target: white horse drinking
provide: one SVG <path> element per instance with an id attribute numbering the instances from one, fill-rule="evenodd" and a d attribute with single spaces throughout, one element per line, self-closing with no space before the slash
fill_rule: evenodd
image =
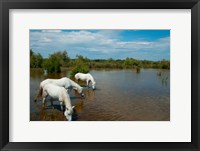
<path id="1" fill-rule="evenodd" d="M 83 95 L 84 97 L 83 88 L 75 82 L 70 79 L 66 77 L 64 77 L 60 79 L 47 79 L 41 82 L 40 84 L 39 91 L 37 95 L 34 100 L 35 102 L 40 96 L 41 98 L 41 94 L 43 90 L 42 90 L 45 85 L 50 83 L 58 86 L 63 87 L 67 89 L 71 89 L 69 90 L 73 89 L 77 91 L 78 91 L 79 95 L 80 93 L 82 97 Z"/>
<path id="2" fill-rule="evenodd" d="M 68 90 L 67 90 L 63 87 L 58 86 L 50 83 L 49 83 L 45 85 L 44 85 L 42 93 L 43 103 L 44 104 L 47 97 L 48 96 L 49 96 L 54 99 L 58 99 L 59 103 L 60 102 L 61 109 L 63 112 L 63 102 L 65 105 L 66 109 L 64 113 L 64 114 L 69 122 L 70 120 L 71 122 L 72 118 L 73 110 L 74 106 L 72 107 L 70 98 L 68 92 Z"/>
<path id="3" fill-rule="evenodd" d="M 92 84 L 92 88 L 95 89 L 96 88 L 95 84 L 96 86 L 96 82 L 94 80 L 93 76 L 89 73 L 86 74 L 82 73 L 78 73 L 75 75 L 75 79 L 77 80 L 81 79 L 79 80 L 86 81 L 87 82 L 87 86 L 89 86 L 90 81 Z"/>

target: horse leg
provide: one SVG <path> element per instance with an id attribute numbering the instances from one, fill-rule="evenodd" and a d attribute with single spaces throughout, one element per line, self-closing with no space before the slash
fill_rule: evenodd
<path id="1" fill-rule="evenodd" d="M 50 98 L 52 109 L 54 109 L 53 103 L 53 99 L 51 98 Z"/>
<path id="2" fill-rule="evenodd" d="M 47 96 L 48 96 L 46 92 L 43 90 L 42 97 L 43 98 L 42 101 L 43 107 L 45 107 L 45 104 Z"/>
<path id="3" fill-rule="evenodd" d="M 43 102 L 44 104 L 46 97 L 49 95 L 46 93 L 47 92 L 43 90 L 42 94 Z"/>
<path id="4" fill-rule="evenodd" d="M 76 82 L 79 83 L 79 79 L 80 78 L 76 79 Z"/>
<path id="5" fill-rule="evenodd" d="M 91 80 L 87 80 L 87 85 L 89 89 L 89 85 L 91 82 Z"/>
<path id="6" fill-rule="evenodd" d="M 87 82 L 87 86 L 89 87 L 89 80 L 85 81 Z"/>
<path id="7" fill-rule="evenodd" d="M 44 109 L 46 105 L 45 106 L 46 98 L 45 96 L 42 100 L 42 105 Z"/>
<path id="8" fill-rule="evenodd" d="M 70 86 L 69 89 L 71 93 L 72 89 L 76 90 L 76 87 L 74 86 Z"/>
<path id="9" fill-rule="evenodd" d="M 61 111 L 63 111 L 63 102 L 61 100 L 60 103 Z"/>

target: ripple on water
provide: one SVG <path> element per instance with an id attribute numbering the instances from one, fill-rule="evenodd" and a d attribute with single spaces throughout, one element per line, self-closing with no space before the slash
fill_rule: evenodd
<path id="1" fill-rule="evenodd" d="M 97 83 L 97 89 L 94 91 L 86 86 L 85 82 L 81 82 L 80 85 L 84 87 L 84 98 L 80 97 L 78 93 L 73 90 L 70 93 L 72 103 L 75 107 L 74 111 L 73 120 L 80 121 L 166 121 L 170 120 L 170 78 L 164 78 L 169 80 L 163 84 L 162 77 L 157 76 L 158 70 L 152 69 L 142 69 L 139 74 L 131 70 L 114 70 L 104 71 L 106 70 L 91 71 L 91 74 L 94 76 Z M 41 81 L 46 78 L 59 78 L 64 76 L 68 74 L 66 70 L 64 73 L 45 76 L 34 72 L 30 79 L 30 121 L 38 121 L 42 120 L 46 121 L 65 121 L 66 119 L 62 111 L 60 111 L 58 102 L 54 102 L 54 107 L 53 109 L 47 101 L 47 107 L 43 108 L 41 100 L 40 100 L 35 103 L 31 100 L 33 100 L 38 88 Z M 165 77 L 169 77 L 170 73 L 168 70 L 163 70 L 163 74 Z"/>

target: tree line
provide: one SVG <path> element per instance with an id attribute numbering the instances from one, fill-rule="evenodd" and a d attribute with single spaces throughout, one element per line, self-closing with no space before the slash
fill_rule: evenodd
<path id="1" fill-rule="evenodd" d="M 82 72 L 85 73 L 89 72 L 90 69 L 105 68 L 131 69 L 135 69 L 138 71 L 142 68 L 149 68 L 166 69 L 170 69 L 170 61 L 166 60 L 156 61 L 143 60 L 139 60 L 132 58 L 127 57 L 127 58 L 123 60 L 121 59 L 116 59 L 116 60 L 111 58 L 109 59 L 90 59 L 81 55 L 77 55 L 75 59 L 71 59 L 68 55 L 67 51 L 62 51 L 55 52 L 52 54 L 50 54 L 48 58 L 43 58 L 40 53 L 34 53 L 31 48 L 30 53 L 30 68 L 42 68 L 48 72 L 49 73 L 57 72 L 61 72 L 61 67 L 67 67 L 71 69 L 71 76 L 72 76 L 78 72 Z"/>

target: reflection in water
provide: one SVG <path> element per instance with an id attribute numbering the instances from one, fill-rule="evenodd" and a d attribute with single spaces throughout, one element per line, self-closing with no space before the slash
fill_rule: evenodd
<path id="1" fill-rule="evenodd" d="M 80 81 L 79 84 L 84 87 L 84 98 L 80 97 L 80 96 L 77 92 L 73 90 L 69 92 L 71 101 L 73 106 L 75 106 L 73 115 L 72 120 L 77 121 L 147 121 L 170 120 L 170 70 L 141 69 L 139 74 L 134 70 L 94 70 L 90 72 L 94 77 L 97 82 L 97 89 L 93 90 L 90 88 L 86 87 L 86 83 Z M 66 119 L 63 113 L 60 109 L 59 101 L 54 101 L 52 106 L 50 101 L 47 101 L 45 107 L 42 106 L 42 102 L 43 101 L 39 100 L 35 103 L 32 101 L 35 96 L 41 81 L 47 78 L 60 78 L 70 74 L 66 71 L 64 71 L 59 74 L 49 74 L 45 76 L 42 71 L 31 71 L 30 84 L 30 120 L 33 121 L 48 120 L 55 121 L 65 121 Z"/>
<path id="2" fill-rule="evenodd" d="M 82 112 L 84 105 L 84 101 L 79 101 L 74 103 L 75 107 L 74 109 L 75 109 L 77 113 L 78 113 Z"/>
<path id="3" fill-rule="evenodd" d="M 86 89 L 84 90 L 85 98 L 87 101 L 93 101 L 94 99 L 95 94 L 95 90 L 90 89 Z"/>

